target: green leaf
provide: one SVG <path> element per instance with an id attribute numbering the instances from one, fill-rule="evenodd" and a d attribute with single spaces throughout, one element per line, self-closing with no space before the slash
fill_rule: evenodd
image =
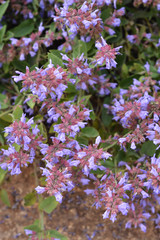
<path id="1" fill-rule="evenodd" d="M 14 28 L 10 29 L 11 32 L 15 34 L 13 35 L 16 37 L 23 37 L 33 32 L 34 28 L 34 21 L 32 19 L 28 19 L 24 21 Z"/>
<path id="2" fill-rule="evenodd" d="M 82 103 L 86 106 L 88 102 L 92 95 L 85 95 L 80 98 L 80 103 L 82 100 Z"/>
<path id="3" fill-rule="evenodd" d="M 9 107 L 8 103 L 8 99 L 6 95 L 2 94 L 0 94 L 0 107 L 1 109 L 5 109 Z"/>
<path id="4" fill-rule="evenodd" d="M 11 31 L 7 31 L 7 32 L 4 38 L 2 39 L 6 41 L 13 37 L 14 35 Z"/>
<path id="5" fill-rule="evenodd" d="M 103 108 L 102 111 L 102 121 L 105 127 L 107 127 L 111 124 L 113 116 L 107 113 L 107 112 L 106 108 Z"/>
<path id="6" fill-rule="evenodd" d="M 36 203 L 37 197 L 36 192 L 34 191 L 28 194 L 24 197 L 24 205 L 26 206 L 30 206 L 34 205 L 35 201 Z"/>
<path id="7" fill-rule="evenodd" d="M 3 170 L 0 166 L 0 185 L 2 183 L 4 179 L 7 172 L 7 170 Z"/>
<path id="8" fill-rule="evenodd" d="M 85 57 L 86 55 L 87 57 L 87 47 L 86 43 L 80 40 L 78 40 L 74 46 L 73 44 L 73 58 L 80 57 L 83 52 Z"/>
<path id="9" fill-rule="evenodd" d="M 81 131 L 83 135 L 89 138 L 93 138 L 99 136 L 99 132 L 93 127 L 86 127 L 81 130 Z"/>
<path id="10" fill-rule="evenodd" d="M 39 206 L 39 208 L 49 214 L 57 207 L 58 203 L 55 198 L 54 196 L 49 196 L 51 197 L 48 197 L 43 200 L 42 201 Z"/>
<path id="11" fill-rule="evenodd" d="M 52 65 L 53 63 L 55 67 L 58 65 L 62 67 L 64 67 L 63 62 L 61 56 L 61 54 L 59 57 L 56 51 L 55 52 L 51 51 L 53 52 L 48 53 L 48 60 L 51 59 L 52 61 Z"/>
<path id="12" fill-rule="evenodd" d="M 69 239 L 57 231 L 55 230 L 49 230 L 48 229 L 47 234 L 49 237 L 53 237 L 61 240 L 67 240 Z"/>
<path id="13" fill-rule="evenodd" d="M 35 220 L 33 224 L 31 225 L 29 225 L 23 228 L 26 229 L 31 230 L 37 233 L 41 232 L 41 228 L 39 226 L 39 220 Z"/>
<path id="14" fill-rule="evenodd" d="M 21 117 L 23 113 L 23 111 L 21 107 L 17 105 L 14 111 L 13 112 L 13 119 L 15 120 L 16 119 L 20 120 Z"/>
<path id="15" fill-rule="evenodd" d="M 1 119 L 6 122 L 11 123 L 13 119 L 12 119 L 11 115 L 4 112 L 5 113 L 1 113 L 0 115 L 0 119 Z M 1 124 L 1 120 L 0 122 Z"/>
<path id="16" fill-rule="evenodd" d="M 148 141 L 144 143 L 143 144 L 141 149 L 141 153 L 144 154 L 148 155 L 149 156 L 153 156 L 156 151 L 157 146 L 155 145 L 154 144 L 152 141 Z"/>
<path id="17" fill-rule="evenodd" d="M 13 146 L 18 153 L 19 151 L 21 147 L 21 146 L 16 143 L 13 143 Z"/>
<path id="18" fill-rule="evenodd" d="M 8 7 L 9 3 L 9 1 L 5 2 L 5 3 L 0 5 L 0 21 L 3 16 Z"/>
<path id="19" fill-rule="evenodd" d="M 1 189 L 0 193 L 0 197 L 3 203 L 6 204 L 9 208 L 11 206 L 10 202 L 7 191 L 5 189 Z"/>
<path id="20" fill-rule="evenodd" d="M 0 43 L 0 50 L 2 50 L 4 45 L 4 43 Z"/>
<path id="21" fill-rule="evenodd" d="M 101 13 L 101 18 L 103 21 L 103 22 L 108 18 L 111 16 L 111 9 L 108 7 L 104 9 Z"/>
<path id="22" fill-rule="evenodd" d="M 66 90 L 64 91 L 67 93 L 77 93 L 77 91 L 74 84 L 73 84 L 69 82 L 67 85 L 68 86 Z"/>
<path id="23" fill-rule="evenodd" d="M 21 61 L 15 58 L 12 62 L 13 66 L 17 69 L 15 70 L 18 70 L 22 72 L 26 72 L 26 66 L 28 66 L 28 63 L 25 61 Z"/>
<path id="24" fill-rule="evenodd" d="M 6 25 L 4 25 L 0 30 L 0 44 L 2 42 L 4 35 L 6 31 Z"/>
<path id="25" fill-rule="evenodd" d="M 38 127 L 40 131 L 40 132 L 43 136 L 43 137 L 47 139 L 48 135 L 47 137 L 47 131 L 45 125 L 41 122 Z"/>
<path id="26" fill-rule="evenodd" d="M 4 128 L 7 127 L 8 127 L 9 123 L 8 122 L 3 120 L 0 118 L 0 131 L 4 132 Z"/>
<path id="27" fill-rule="evenodd" d="M 78 136 L 76 140 L 80 143 L 78 144 L 85 145 L 87 146 L 88 144 L 88 139 L 80 135 L 81 136 Z"/>
<path id="28" fill-rule="evenodd" d="M 3 146 L 5 144 L 5 140 L 3 135 L 1 133 L 0 136 L 0 142 Z"/>
<path id="29" fill-rule="evenodd" d="M 27 101 L 27 105 L 32 109 L 33 109 L 35 105 L 35 101 L 32 100 L 34 99 L 29 99 L 31 100 Z"/>

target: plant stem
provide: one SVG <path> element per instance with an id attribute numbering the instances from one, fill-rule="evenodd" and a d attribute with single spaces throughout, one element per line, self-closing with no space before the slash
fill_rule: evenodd
<path id="1" fill-rule="evenodd" d="M 43 239 L 44 237 L 44 215 L 43 210 L 39 209 L 39 218 L 41 231 L 42 231 L 40 235 L 41 238 L 39 239 Z M 37 168 L 35 160 L 33 163 L 34 169 L 34 173 L 36 186 L 40 185 L 39 184 L 39 182 L 37 174 Z M 41 195 L 38 195 L 38 201 L 39 205 L 42 200 L 43 199 Z"/>

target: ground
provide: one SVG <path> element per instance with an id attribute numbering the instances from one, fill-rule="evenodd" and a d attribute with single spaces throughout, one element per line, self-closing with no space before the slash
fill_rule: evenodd
<path id="1" fill-rule="evenodd" d="M 45 214 L 45 226 L 49 229 L 56 229 L 68 237 L 68 240 L 117 240 L 160 240 L 160 231 L 154 228 L 153 223 L 148 222 L 148 228 L 147 233 L 143 233 L 140 229 L 124 229 L 125 222 L 125 218 L 121 215 L 115 223 L 113 223 L 109 220 L 103 220 L 102 215 L 104 211 L 103 209 L 96 210 L 92 205 L 92 198 L 84 193 L 83 189 L 77 188 L 73 192 L 65 194 L 63 204 L 59 205 L 51 214 Z M 25 169 L 21 175 L 8 177 L 3 183 L 1 187 L 7 190 L 11 203 L 11 207 L 7 207 L 4 203 L 0 201 L 0 240 L 10 240 L 14 239 L 25 240 L 29 238 L 24 233 L 24 226 L 32 224 L 35 219 L 38 218 L 37 204 L 28 207 L 24 206 L 24 201 L 23 199 L 26 194 L 31 192 L 36 187 L 34 179 L 33 169 L 31 165 L 29 168 Z"/>

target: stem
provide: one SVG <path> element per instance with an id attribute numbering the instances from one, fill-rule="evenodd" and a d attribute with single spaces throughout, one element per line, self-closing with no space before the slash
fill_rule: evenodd
<path id="1" fill-rule="evenodd" d="M 44 215 L 43 210 L 39 209 L 39 215 L 40 227 L 42 232 L 40 234 L 40 238 L 43 239 L 44 239 Z M 35 160 L 33 163 L 34 169 L 34 173 L 36 186 L 40 185 L 39 184 L 39 182 L 37 174 L 37 168 Z M 43 199 L 41 195 L 38 194 L 38 201 L 39 205 L 42 200 Z"/>

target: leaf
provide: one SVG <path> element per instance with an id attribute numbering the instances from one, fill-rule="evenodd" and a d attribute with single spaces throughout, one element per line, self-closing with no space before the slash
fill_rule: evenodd
<path id="1" fill-rule="evenodd" d="M 86 106 L 88 102 L 92 95 L 84 95 L 86 96 L 82 96 L 80 99 L 80 103 L 82 100 L 82 103 Z"/>
<path id="2" fill-rule="evenodd" d="M 74 84 L 73 84 L 69 82 L 67 85 L 67 89 L 64 91 L 67 93 L 77 93 L 77 91 Z"/>
<path id="3" fill-rule="evenodd" d="M 15 120 L 16 119 L 20 120 L 20 119 L 22 115 L 23 111 L 21 107 L 17 105 L 15 109 L 15 111 L 14 109 L 12 116 L 13 114 L 13 119 Z"/>
<path id="4" fill-rule="evenodd" d="M 73 47 L 73 58 L 80 57 L 83 52 L 85 57 L 86 55 L 87 57 L 87 47 L 86 43 L 80 40 L 79 39 Z"/>
<path id="5" fill-rule="evenodd" d="M 128 75 L 128 68 L 126 64 L 123 64 L 122 67 L 122 78 L 126 78 Z"/>
<path id="6" fill-rule="evenodd" d="M 2 119 L 2 120 L 7 122 L 10 123 L 12 122 L 12 118 L 11 115 L 4 112 L 4 115 L 3 113 L 1 114 L 0 115 L 0 119 Z M 1 120 L 0 122 L 1 124 Z"/>
<path id="7" fill-rule="evenodd" d="M 104 9 L 101 13 L 101 18 L 103 21 L 103 22 L 108 18 L 111 16 L 111 9 L 108 7 Z"/>
<path id="8" fill-rule="evenodd" d="M 52 61 L 52 65 L 53 63 L 55 67 L 58 65 L 62 67 L 64 67 L 63 63 L 62 58 L 58 57 L 57 54 L 56 54 L 52 52 L 53 53 L 48 53 L 48 60 L 51 59 Z"/>
<path id="9" fill-rule="evenodd" d="M 34 22 L 32 19 L 28 19 L 24 21 L 17 26 L 9 30 L 13 33 L 14 33 L 14 36 L 17 37 L 23 37 L 33 32 L 34 28 Z"/>
<path id="10" fill-rule="evenodd" d="M 0 166 L 0 185 L 2 183 L 4 179 L 7 172 L 7 170 L 3 170 Z"/>
<path id="11" fill-rule="evenodd" d="M 8 194 L 6 190 L 5 189 L 1 189 L 0 193 L 0 197 L 3 203 L 7 205 L 9 208 L 11 206 L 10 201 L 8 197 Z"/>
<path id="12" fill-rule="evenodd" d="M 36 192 L 34 191 L 28 194 L 24 197 L 24 205 L 26 206 L 30 206 L 34 205 L 35 201 L 36 203 L 37 197 Z"/>
<path id="13" fill-rule="evenodd" d="M 33 109 L 35 105 L 35 101 L 32 100 L 34 99 L 29 99 L 31 100 L 27 101 L 27 105 L 32 109 Z"/>
<path id="14" fill-rule="evenodd" d="M 144 154 L 148 155 L 149 156 L 153 156 L 156 151 L 157 146 L 155 145 L 154 144 L 152 141 L 148 141 L 144 143 L 143 144 L 141 149 L 141 153 Z"/>
<path id="15" fill-rule="evenodd" d="M 47 234 L 49 237 L 53 237 L 61 240 L 67 240 L 69 239 L 57 231 L 55 230 L 49 230 L 48 229 Z"/>
<path id="16" fill-rule="evenodd" d="M 4 25 L 0 30 L 0 44 L 2 42 L 4 35 L 6 31 L 6 25 Z"/>
<path id="17" fill-rule="evenodd" d="M 23 228 L 26 229 L 31 230 L 37 233 L 40 232 L 41 232 L 41 228 L 39 226 L 39 220 L 35 220 L 35 222 L 31 225 L 29 225 Z"/>
<path id="18" fill-rule="evenodd" d="M 6 41 L 13 37 L 14 35 L 11 31 L 7 31 L 7 32 L 4 38 L 2 39 Z"/>
<path id="19" fill-rule="evenodd" d="M 43 200 L 42 201 L 39 206 L 39 208 L 49 214 L 57 207 L 58 203 L 55 198 L 54 196 L 49 196 L 51 197 L 48 197 Z"/>
<path id="20" fill-rule="evenodd" d="M 82 144 L 86 146 L 88 145 L 88 139 L 80 135 L 81 136 L 78 136 L 76 140 L 80 143 L 78 144 L 81 144 L 82 146 Z"/>
<path id="21" fill-rule="evenodd" d="M 4 45 L 4 43 L 0 43 L 0 50 L 2 50 Z"/>
<path id="22" fill-rule="evenodd" d="M 102 121 L 105 127 L 107 127 L 111 124 L 113 116 L 109 114 L 107 114 L 106 109 L 103 108 L 102 111 Z"/>
<path id="23" fill-rule="evenodd" d="M 99 132 L 93 127 L 86 127 L 81 130 L 81 131 L 83 135 L 89 138 L 93 138 L 99 136 Z"/>
<path id="24" fill-rule="evenodd" d="M 21 147 L 21 146 L 14 142 L 13 144 L 12 144 L 16 151 L 19 152 L 19 151 Z"/>
<path id="25" fill-rule="evenodd" d="M 26 72 L 26 66 L 28 66 L 28 63 L 25 61 L 21 61 L 15 58 L 12 62 L 13 66 L 17 69 L 15 70 L 18 70 L 22 72 Z"/>
<path id="26" fill-rule="evenodd" d="M 9 107 L 8 103 L 8 99 L 6 95 L 2 94 L 0 94 L 0 109 L 5 109 Z"/>
<path id="27" fill-rule="evenodd" d="M 3 133 L 4 132 L 4 128 L 8 126 L 10 124 L 8 122 L 3 120 L 0 118 L 0 129 Z"/>
<path id="28" fill-rule="evenodd" d="M 41 122 L 38 127 L 40 131 L 40 132 L 43 136 L 43 137 L 47 139 L 47 131 L 45 125 Z"/>
<path id="29" fill-rule="evenodd" d="M 8 7 L 9 3 L 9 1 L 5 2 L 4 4 L 0 5 L 0 21 L 3 16 Z"/>
<path id="30" fill-rule="evenodd" d="M 5 140 L 2 134 L 0 134 L 0 142 L 3 146 L 5 144 Z"/>

